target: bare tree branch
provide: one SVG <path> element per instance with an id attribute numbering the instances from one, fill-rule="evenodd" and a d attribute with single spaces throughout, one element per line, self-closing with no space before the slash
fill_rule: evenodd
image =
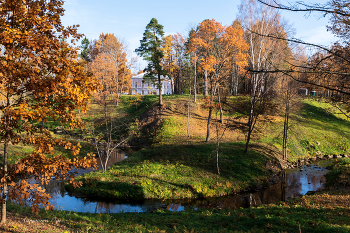
<path id="1" fill-rule="evenodd" d="M 245 29 L 249 31 L 252 33 L 259 35 L 259 36 L 271 38 L 280 40 L 284 40 L 290 42 L 306 45 L 316 47 L 326 51 L 331 54 L 342 59 L 347 62 L 350 63 L 350 60 L 343 56 L 342 56 L 323 46 L 318 45 L 310 43 L 305 42 L 301 40 L 295 38 L 291 39 L 289 39 L 272 35 L 268 34 L 269 35 L 264 35 L 253 31 L 248 28 Z"/>
<path id="2" fill-rule="evenodd" d="M 278 9 L 291 11 L 298 12 L 312 12 L 314 11 L 324 13 L 324 15 L 329 14 L 337 14 L 342 16 L 349 17 L 350 15 L 350 14 L 344 11 L 332 9 L 328 4 L 323 5 L 319 4 L 309 5 L 299 1 L 294 4 L 294 6 L 286 6 L 275 1 L 274 0 L 275 5 L 270 4 L 262 0 L 257 0 L 257 1 L 270 7 L 272 7 Z M 303 7 L 305 8 L 300 8 Z"/>

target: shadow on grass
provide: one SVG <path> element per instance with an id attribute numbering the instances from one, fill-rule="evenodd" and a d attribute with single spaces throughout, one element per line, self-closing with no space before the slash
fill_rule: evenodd
<path id="1" fill-rule="evenodd" d="M 307 121 L 307 125 L 316 129 L 322 130 L 325 131 L 332 131 L 344 137 L 349 137 L 350 129 L 350 121 L 348 121 L 344 119 L 339 118 L 332 114 L 327 112 L 326 110 L 320 107 L 314 106 L 310 104 L 304 102 L 304 106 L 302 112 Z"/>
<path id="2" fill-rule="evenodd" d="M 133 183 L 117 182 L 112 182 L 102 181 L 95 179 L 89 178 L 85 178 L 87 179 L 83 179 L 83 187 L 75 189 L 70 185 L 65 186 L 67 192 L 77 197 L 89 197 L 89 199 L 94 200 L 102 201 L 106 202 L 107 200 L 124 199 L 142 200 L 146 198 L 144 198 L 144 194 L 142 189 L 137 182 Z M 83 188 L 87 186 L 89 188 Z"/>

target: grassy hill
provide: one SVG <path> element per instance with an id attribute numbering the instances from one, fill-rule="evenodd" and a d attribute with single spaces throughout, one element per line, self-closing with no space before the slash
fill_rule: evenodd
<path id="1" fill-rule="evenodd" d="M 165 107 L 160 110 L 154 106 L 158 100 L 156 96 L 137 97 L 133 96 L 125 96 L 116 116 L 125 126 L 123 130 L 135 130 L 135 135 L 130 145 L 141 148 L 131 153 L 129 159 L 115 165 L 105 173 L 99 172 L 88 174 L 81 178 L 86 187 L 77 191 L 87 193 L 92 196 L 115 198 L 134 198 L 137 193 L 143 198 L 153 197 L 174 198 L 225 195 L 254 185 L 267 183 L 267 178 L 273 173 L 278 171 L 277 165 L 280 161 L 282 128 L 283 123 L 282 112 L 275 109 L 259 119 L 248 154 L 243 153 L 247 98 L 241 97 L 230 98 L 225 105 L 225 122 L 228 126 L 220 144 L 219 163 L 221 175 L 217 174 L 216 160 L 215 121 L 212 127 L 212 136 L 210 144 L 204 142 L 205 137 L 207 110 L 201 108 L 201 100 L 191 109 L 190 136 L 187 135 L 187 96 L 164 96 Z M 147 213 L 96 214 L 41 210 L 39 215 L 31 214 L 30 209 L 9 204 L 8 222 L 0 227 L 3 232 L 141 232 L 233 232 L 299 232 L 299 228 L 303 232 L 349 232 L 349 172 L 350 159 L 341 159 L 333 165 L 333 169 L 327 176 L 328 190 L 285 203 L 272 204 L 251 209 L 225 210 L 210 209 L 206 210 L 194 210 L 183 212 L 172 212 L 165 210 Z M 348 153 L 349 145 L 349 120 L 327 103 L 314 99 L 299 100 L 291 116 L 291 125 L 289 149 L 289 160 L 294 161 L 298 158 L 315 155 L 319 150 L 324 154 L 333 154 Z M 24 148 L 19 145 L 14 145 L 11 154 L 32 150 L 29 146 Z M 97 118 L 97 114 L 80 115 L 86 121 L 91 121 Z M 93 147 L 81 142 L 83 147 L 82 156 L 88 151 L 94 151 Z M 51 121 L 46 124 L 52 130 L 58 125 Z M 100 112 L 100 106 L 90 105 L 96 113 Z M 59 152 L 71 156 L 62 148 L 57 148 Z M 82 141 L 72 136 L 71 140 Z M 55 135 L 60 137 L 68 135 Z"/>
<path id="2" fill-rule="evenodd" d="M 119 199 L 124 198 L 160 198 L 164 199 L 209 197 L 227 195 L 254 187 L 268 185 L 268 180 L 271 175 L 278 172 L 284 163 L 281 159 L 281 150 L 283 126 L 283 112 L 276 107 L 258 119 L 256 127 L 248 153 L 244 153 L 247 116 L 247 110 L 249 99 L 245 97 L 231 97 L 224 104 L 224 125 L 220 124 L 218 114 L 214 114 L 211 129 L 211 139 L 209 143 L 204 142 L 206 133 L 206 127 L 208 110 L 202 107 L 202 103 L 200 99 L 195 103 L 190 103 L 190 111 L 188 111 L 189 102 L 187 95 L 179 96 L 164 96 L 164 106 L 160 108 L 156 106 L 157 96 L 144 96 L 135 104 L 135 96 L 124 96 L 119 112 L 123 112 L 124 117 L 135 119 L 130 124 L 137 127 L 137 133 L 131 141 L 131 145 L 142 149 L 132 152 L 128 159 L 115 165 L 105 173 L 99 171 L 87 174 L 79 178 L 84 183 L 83 187 L 73 191 L 97 198 Z M 341 115 L 327 103 L 316 99 L 300 99 L 291 116 L 291 129 L 289 133 L 289 161 L 294 161 L 300 158 L 313 156 L 320 153 L 324 155 L 347 153 L 350 146 L 350 122 Z M 220 138 L 219 150 L 217 155 L 217 134 Z M 218 175 L 218 166 L 220 171 Z"/>

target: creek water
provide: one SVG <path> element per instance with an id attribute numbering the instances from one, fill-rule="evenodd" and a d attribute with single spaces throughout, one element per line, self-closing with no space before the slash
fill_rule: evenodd
<path id="1" fill-rule="evenodd" d="M 331 161 L 323 160 L 315 164 L 309 164 L 296 169 L 286 171 L 282 176 L 280 181 L 268 187 L 255 192 L 248 192 L 222 197 L 201 199 L 179 200 L 161 200 L 127 201 L 117 201 L 113 202 L 94 200 L 87 198 L 81 198 L 70 196 L 65 190 L 63 181 L 53 181 L 44 187 L 51 197 L 50 203 L 54 205 L 56 210 L 64 210 L 78 212 L 101 213 L 141 212 L 152 211 L 158 209 L 167 209 L 173 211 L 183 211 L 187 209 L 212 208 L 229 208 L 234 209 L 242 207 L 247 208 L 263 204 L 276 203 L 280 201 L 285 201 L 293 197 L 304 195 L 309 191 L 316 191 L 324 188 L 325 179 L 325 175 L 328 171 L 325 167 L 329 165 Z M 127 157 L 124 153 L 115 153 L 111 158 L 108 164 L 110 166 L 117 162 L 121 161 Z M 86 170 L 80 169 L 76 171 L 78 175 L 89 172 L 93 170 Z"/>

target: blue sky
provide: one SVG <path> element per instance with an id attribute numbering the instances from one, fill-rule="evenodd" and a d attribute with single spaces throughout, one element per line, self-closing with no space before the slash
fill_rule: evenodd
<path id="1" fill-rule="evenodd" d="M 205 19 L 214 19 L 225 25 L 231 24 L 237 16 L 240 0 L 152 0 L 66 0 L 64 6 L 65 10 L 65 14 L 62 19 L 63 25 L 68 26 L 75 24 L 79 24 L 79 32 L 85 34 L 88 40 L 97 39 L 101 33 L 113 33 L 128 45 L 132 57 L 137 55 L 133 52 L 138 46 L 146 26 L 152 18 L 156 18 L 164 27 L 165 34 L 173 34 L 177 32 L 187 35 L 189 28 L 197 25 Z M 305 17 L 305 13 L 300 13 L 281 11 L 281 15 L 295 28 L 295 37 L 305 41 L 325 45 L 329 45 L 337 39 L 325 29 L 328 22 L 328 18 L 324 18 L 319 14 L 315 14 Z M 139 68 L 143 69 L 146 63 L 139 58 Z M 318 0 L 317 3 L 325 3 L 327 0 Z M 309 3 L 313 1 L 305 0 L 304 2 Z"/>

